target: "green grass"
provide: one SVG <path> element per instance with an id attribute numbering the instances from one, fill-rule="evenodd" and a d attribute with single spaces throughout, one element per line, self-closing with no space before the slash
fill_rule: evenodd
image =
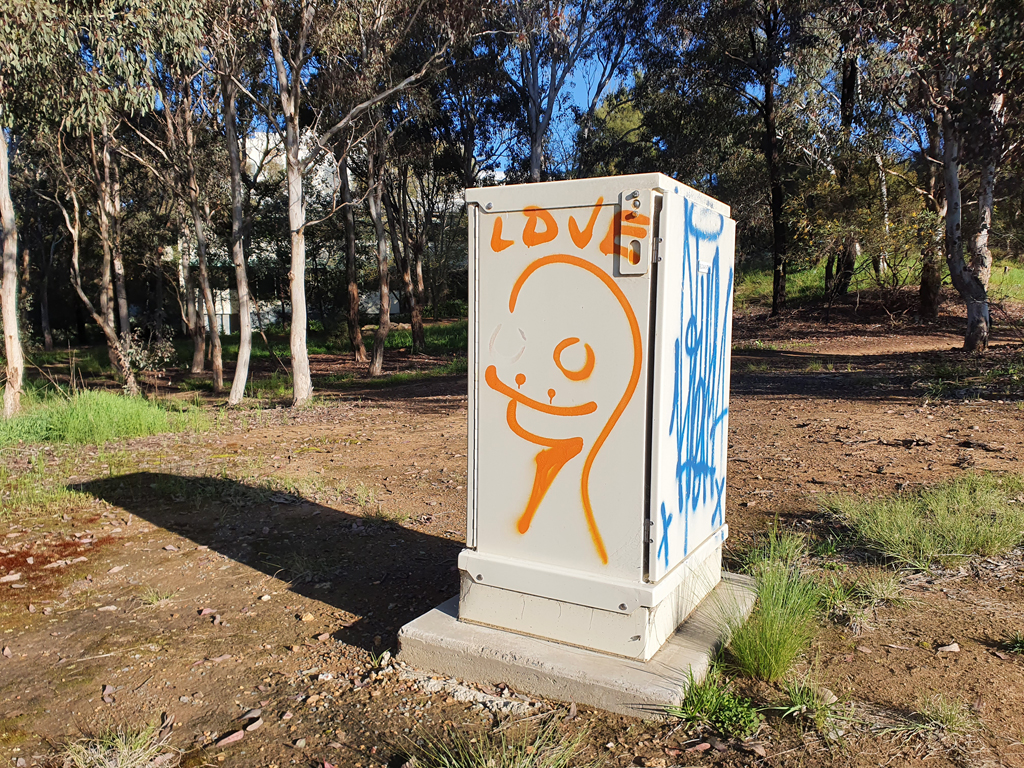
<path id="1" fill-rule="evenodd" d="M 280 399 L 290 396 L 293 391 L 293 379 L 290 373 L 286 374 L 275 370 L 270 376 L 258 378 L 252 376 L 247 383 L 245 393 L 246 397 L 258 399 Z"/>
<path id="2" fill-rule="evenodd" d="M 745 570 L 755 575 L 758 569 L 766 565 L 779 565 L 787 569 L 796 567 L 806 554 L 806 544 L 804 538 L 796 534 L 781 531 L 774 525 L 759 538 L 754 546 L 746 552 L 743 558 Z"/>
<path id="3" fill-rule="evenodd" d="M 772 528 L 757 546 L 748 553 L 745 559 L 745 569 L 756 581 L 757 598 L 753 612 L 747 620 L 729 619 L 730 641 L 728 647 L 729 658 L 734 668 L 747 675 L 770 683 L 783 679 L 797 659 L 807 648 L 817 632 L 817 616 L 821 595 L 820 585 L 800 572 L 799 563 L 806 553 L 803 538 Z"/>
<path id="4" fill-rule="evenodd" d="M 90 501 L 91 496 L 71 490 L 58 480 L 56 473 L 48 471 L 45 459 L 41 456 L 36 456 L 27 472 L 14 473 L 4 464 L 0 464 L 0 520 L 13 514 L 45 510 L 54 514 L 78 507 Z"/>
<path id="5" fill-rule="evenodd" d="M 753 307 L 762 307 L 771 306 L 773 279 L 773 271 L 770 265 L 751 266 L 737 272 L 734 299 L 737 310 Z M 819 266 L 800 270 L 787 275 L 787 302 L 795 305 L 824 298 L 824 259 Z"/>
<path id="6" fill-rule="evenodd" d="M 420 768 L 581 768 L 596 764 L 583 762 L 578 758 L 584 734 L 571 735 L 563 732 L 556 722 L 549 722 L 535 731 L 524 730 L 520 735 L 503 731 L 471 735 L 464 730 L 451 727 L 438 734 L 424 736 L 409 748 L 411 763 Z"/>
<path id="7" fill-rule="evenodd" d="M 1002 301 L 1009 300 L 1017 302 L 1024 302 L 1024 265 L 1008 260 L 998 260 L 993 263 L 989 285 L 988 294 L 993 301 Z"/>
<path id="8" fill-rule="evenodd" d="M 456 357 L 447 363 L 422 371 L 398 372 L 378 378 L 361 382 L 363 386 L 381 388 L 404 385 L 439 377 L 465 374 L 468 369 L 467 359 L 463 357 Z M 360 382 L 352 382 L 356 385 Z"/>
<path id="9" fill-rule="evenodd" d="M 822 509 L 851 528 L 868 547 L 883 557 L 926 572 L 936 564 L 946 565 L 967 558 L 1000 555 L 1016 547 L 1024 538 L 1024 505 L 1019 500 L 1024 492 L 1024 476 L 971 475 L 964 476 L 923 490 L 876 498 L 851 495 L 833 496 L 822 501 Z"/>
<path id="10" fill-rule="evenodd" d="M 760 728 L 763 718 L 749 699 L 738 695 L 732 691 L 719 663 L 711 663 L 704 680 L 697 682 L 690 669 L 687 673 L 687 688 L 683 701 L 677 706 L 666 707 L 667 714 L 680 719 L 692 728 L 713 730 L 726 737 L 746 738 L 753 735 Z"/>
<path id="11" fill-rule="evenodd" d="M 0 448 L 20 442 L 29 443 L 100 444 L 110 441 L 151 435 L 166 432 L 208 427 L 208 418 L 203 414 L 187 406 L 176 412 L 171 412 L 157 404 L 139 397 L 132 398 L 101 390 L 84 390 L 68 398 L 53 397 L 28 409 L 22 414 L 12 419 L 0 422 Z"/>
<path id="12" fill-rule="evenodd" d="M 886 572 L 876 573 L 863 574 L 853 586 L 853 595 L 867 608 L 886 606 L 900 607 L 907 605 L 910 601 L 904 596 L 900 576 L 896 573 Z"/>

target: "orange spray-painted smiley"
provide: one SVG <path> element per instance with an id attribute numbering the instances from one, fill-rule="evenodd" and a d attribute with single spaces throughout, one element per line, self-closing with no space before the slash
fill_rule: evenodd
<path id="1" fill-rule="evenodd" d="M 527 532 L 544 497 L 564 465 L 584 450 L 585 442 L 583 437 L 551 438 L 533 433 L 522 427 L 517 418 L 517 410 L 519 406 L 544 414 L 560 417 L 583 416 L 597 412 L 598 404 L 593 401 L 573 406 L 557 406 L 553 404 L 555 389 L 548 389 L 548 404 L 530 397 L 520 391 L 527 378 L 520 372 L 516 377 L 516 388 L 511 387 L 499 378 L 496 367 L 490 364 L 485 371 L 485 381 L 492 390 L 509 398 L 505 419 L 511 431 L 519 437 L 543 448 L 535 457 L 536 473 L 526 508 L 517 520 L 517 529 L 522 535 Z M 563 254 L 554 254 L 534 260 L 521 274 L 512 288 L 509 301 L 509 311 L 514 313 L 519 295 L 526 281 L 539 270 L 548 265 L 561 264 L 580 269 L 597 278 L 614 296 L 624 313 L 629 326 L 633 350 L 633 357 L 628 385 L 587 453 L 581 475 L 581 500 L 588 529 L 601 563 L 608 564 L 608 554 L 595 518 L 590 496 L 590 475 L 596 458 L 635 393 L 642 372 L 643 354 L 642 340 L 638 322 L 628 300 L 610 275 L 598 266 L 582 258 Z M 564 366 L 562 359 L 563 352 L 580 342 L 580 338 L 570 337 L 560 341 L 553 349 L 553 359 L 557 368 L 568 380 L 576 382 L 588 379 L 595 369 L 596 357 L 590 345 L 583 343 L 585 357 L 582 367 L 575 369 Z"/>

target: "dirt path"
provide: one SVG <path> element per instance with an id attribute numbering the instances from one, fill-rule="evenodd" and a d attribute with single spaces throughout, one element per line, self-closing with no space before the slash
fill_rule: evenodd
<path id="1" fill-rule="evenodd" d="M 388 765 L 407 736 L 424 727 L 493 725 L 501 717 L 536 715 L 551 709 L 500 687 L 478 690 L 418 678 L 379 657 L 394 646 L 398 627 L 458 591 L 456 559 L 465 537 L 466 411 L 463 380 L 456 378 L 392 389 L 351 393 L 297 414 L 284 409 L 234 414 L 213 435 L 166 436 L 100 449 L 48 452 L 25 449 L 7 462 L 9 472 L 24 472 L 42 456 L 47 477 L 68 479 L 81 495 L 0 522 L 0 618 L 5 658 L 0 658 L 0 752 L 7 765 L 41 765 L 53 742 L 120 724 L 173 719 L 172 743 L 190 752 L 186 765 L 255 766 L 331 764 L 362 767 Z M 1024 443 L 1022 402 L 928 400 L 919 376 L 923 365 L 959 344 L 955 336 L 838 333 L 821 338 L 762 336 L 740 325 L 734 357 L 728 507 L 730 553 L 740 551 L 772 521 L 814 535 L 822 533 L 815 498 L 824 492 L 893 492 L 975 470 L 1018 471 Z M 996 643 L 1007 630 L 1024 628 L 1024 571 L 1019 552 L 953 573 L 906 577 L 910 607 L 881 609 L 850 626 L 828 625 L 807 657 L 825 683 L 863 711 L 910 712 L 922 693 L 942 692 L 971 702 L 987 729 L 962 745 L 871 736 L 854 728 L 835 745 L 773 718 L 766 733 L 768 759 L 734 749 L 696 754 L 674 724 L 648 724 L 581 710 L 572 727 L 589 727 L 591 748 L 615 765 L 1008 765 L 1024 765 L 1024 658 L 998 655 Z M 232 746 L 217 748 L 216 741 L 258 720 L 261 724 Z M 779 699 L 777 689 L 753 690 L 763 702 Z M 960 653 L 934 651 L 956 640 Z M 864 567 L 839 560 L 836 569 Z"/>

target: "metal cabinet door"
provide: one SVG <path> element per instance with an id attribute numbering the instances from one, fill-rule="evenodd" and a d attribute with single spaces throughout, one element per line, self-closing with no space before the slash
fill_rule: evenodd
<path id="1" fill-rule="evenodd" d="M 473 229 L 478 256 L 474 272 L 472 437 L 476 552 L 593 574 L 599 578 L 640 580 L 643 574 L 646 489 L 647 355 L 650 322 L 653 191 L 609 186 L 620 180 L 595 180 L 477 190 Z"/>

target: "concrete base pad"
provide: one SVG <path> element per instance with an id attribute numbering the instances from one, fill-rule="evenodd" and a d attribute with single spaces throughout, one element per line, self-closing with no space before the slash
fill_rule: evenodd
<path id="1" fill-rule="evenodd" d="M 697 681 L 703 678 L 713 655 L 723 641 L 726 625 L 746 618 L 753 606 L 755 596 L 753 581 L 747 577 L 724 573 L 721 582 L 689 617 L 653 658 L 646 662 L 618 657 L 488 627 L 468 624 L 457 621 L 458 597 L 451 599 L 401 628 L 399 635 L 399 659 L 413 667 L 471 682 L 495 684 L 503 681 L 517 691 L 539 697 L 582 704 L 622 714 L 646 718 L 662 716 L 664 706 L 679 704 L 685 692 L 688 670 Z"/>

